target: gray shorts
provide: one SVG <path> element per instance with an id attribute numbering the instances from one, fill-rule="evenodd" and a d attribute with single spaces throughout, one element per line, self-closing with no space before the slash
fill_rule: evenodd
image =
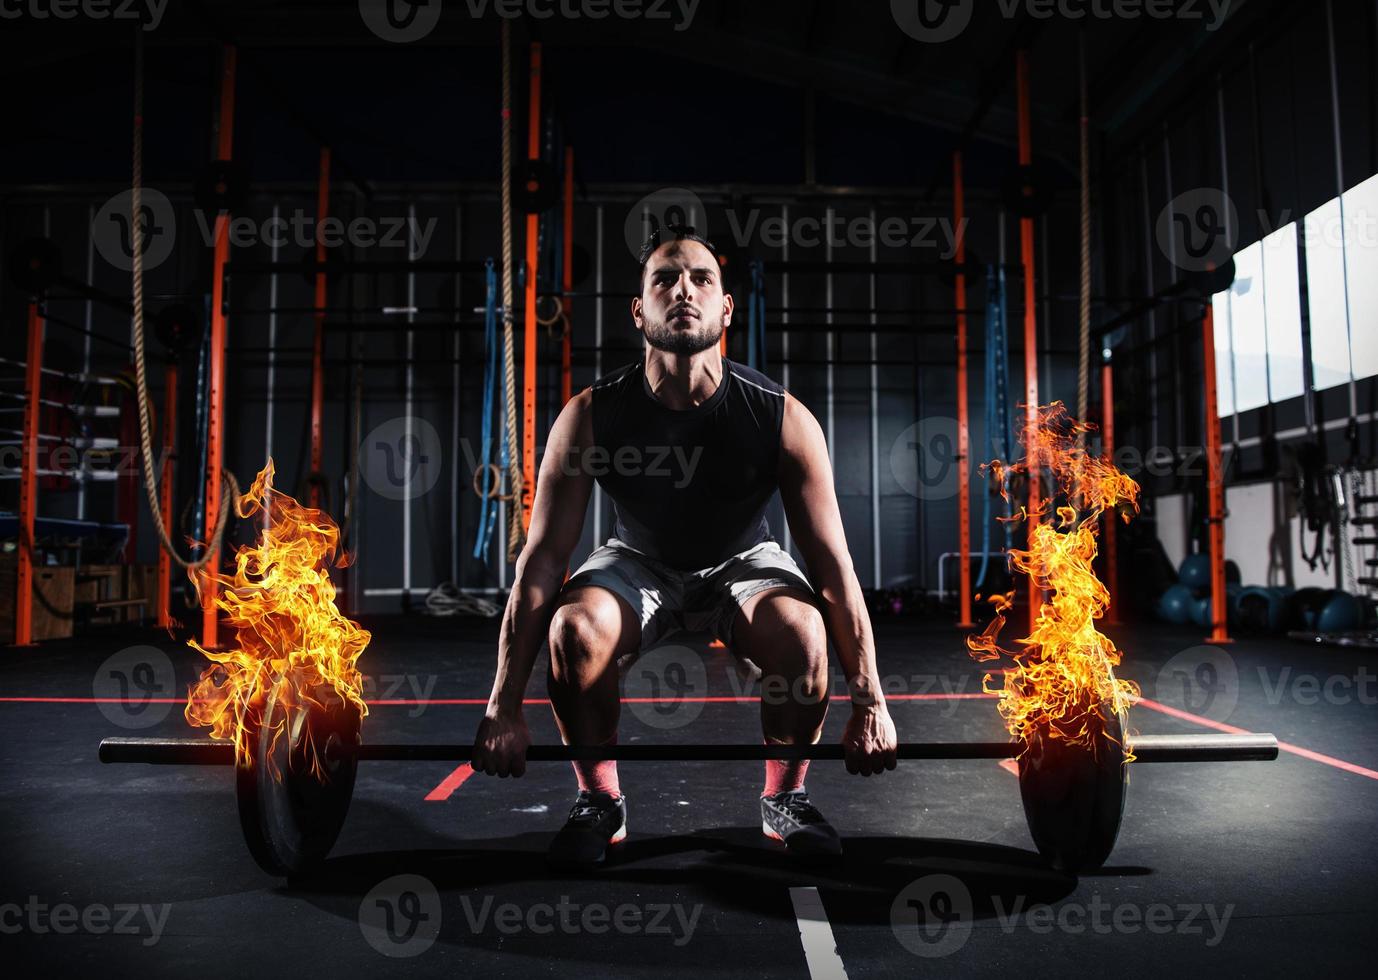
<path id="1" fill-rule="evenodd" d="M 732 642 L 731 632 L 739 610 L 750 597 L 768 589 L 788 586 L 814 594 L 805 576 L 791 556 L 774 541 L 765 541 L 713 567 L 694 571 L 682 571 L 670 567 L 614 538 L 595 550 L 563 586 L 562 592 L 584 586 L 601 586 L 626 601 L 641 624 L 641 649 L 649 648 L 678 630 L 707 631 L 730 646 Z"/>

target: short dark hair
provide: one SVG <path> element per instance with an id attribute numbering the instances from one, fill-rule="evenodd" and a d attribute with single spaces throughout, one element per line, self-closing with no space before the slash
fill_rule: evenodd
<path id="1" fill-rule="evenodd" d="M 656 228 L 642 244 L 638 253 L 638 281 L 637 296 L 644 290 L 644 280 L 646 269 L 651 257 L 662 245 L 672 242 L 695 242 L 704 246 L 713 256 L 719 268 L 720 278 L 726 292 L 725 273 L 717 248 L 711 241 L 698 234 L 692 226 L 674 225 L 662 229 Z"/>

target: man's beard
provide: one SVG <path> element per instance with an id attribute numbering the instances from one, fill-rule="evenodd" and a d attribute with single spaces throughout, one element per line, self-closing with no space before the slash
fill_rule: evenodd
<path id="1" fill-rule="evenodd" d="M 699 319 L 696 326 L 691 329 L 675 328 L 664 320 L 657 321 L 647 318 L 644 327 L 644 335 L 647 343 L 655 349 L 665 353 L 680 355 L 694 355 L 710 348 L 719 343 L 723 331 L 721 319 L 714 321 Z"/>

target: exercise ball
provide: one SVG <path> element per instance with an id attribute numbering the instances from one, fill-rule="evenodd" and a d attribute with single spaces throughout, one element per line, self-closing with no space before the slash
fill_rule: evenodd
<path id="1" fill-rule="evenodd" d="M 1197 553 L 1188 556 L 1183 560 L 1179 568 L 1179 582 L 1192 590 L 1208 588 L 1211 580 L 1209 556 L 1203 553 Z"/>
<path id="2" fill-rule="evenodd" d="M 1281 631 L 1286 624 L 1287 604 L 1284 589 L 1258 586 L 1248 586 L 1239 590 L 1231 605 L 1234 625 L 1243 633 L 1271 633 Z"/>
<path id="3" fill-rule="evenodd" d="M 1179 583 L 1171 586 L 1164 592 L 1157 602 L 1156 611 L 1160 618 L 1174 624 L 1183 625 L 1189 621 L 1191 612 L 1191 605 L 1196 601 L 1191 589 L 1185 585 Z"/>
<path id="4" fill-rule="evenodd" d="M 1331 590 L 1314 587 L 1307 587 L 1297 590 L 1290 598 L 1288 604 L 1288 627 L 1295 630 L 1319 630 L 1318 623 L 1321 611 L 1329 600 Z"/>
<path id="5" fill-rule="evenodd" d="M 1325 601 L 1317 613 L 1316 628 L 1319 632 L 1344 632 L 1359 629 L 1363 623 L 1364 613 L 1362 601 L 1356 596 L 1340 590 L 1329 590 Z"/>

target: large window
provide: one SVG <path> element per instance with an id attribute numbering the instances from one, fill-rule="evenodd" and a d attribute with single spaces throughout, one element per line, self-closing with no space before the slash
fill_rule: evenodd
<path id="1" fill-rule="evenodd" d="M 1216 334 L 1219 415 L 1223 417 L 1302 395 L 1305 388 L 1300 300 L 1299 247 L 1304 244 L 1313 379 L 1318 391 L 1378 374 L 1378 178 L 1377 174 L 1305 216 L 1300 229 L 1293 222 L 1235 253 L 1236 275 L 1231 288 L 1212 297 Z"/>
<path id="2" fill-rule="evenodd" d="M 1352 371 L 1356 379 L 1378 375 L 1378 174 L 1347 191 L 1342 196 L 1344 216 L 1344 249 L 1347 274 L 1349 329 Z"/>
<path id="3" fill-rule="evenodd" d="M 1312 363 L 1315 387 L 1319 390 L 1349 382 L 1350 377 L 1350 351 L 1344 251 L 1340 199 L 1336 198 L 1307 215 L 1304 221 Z"/>

